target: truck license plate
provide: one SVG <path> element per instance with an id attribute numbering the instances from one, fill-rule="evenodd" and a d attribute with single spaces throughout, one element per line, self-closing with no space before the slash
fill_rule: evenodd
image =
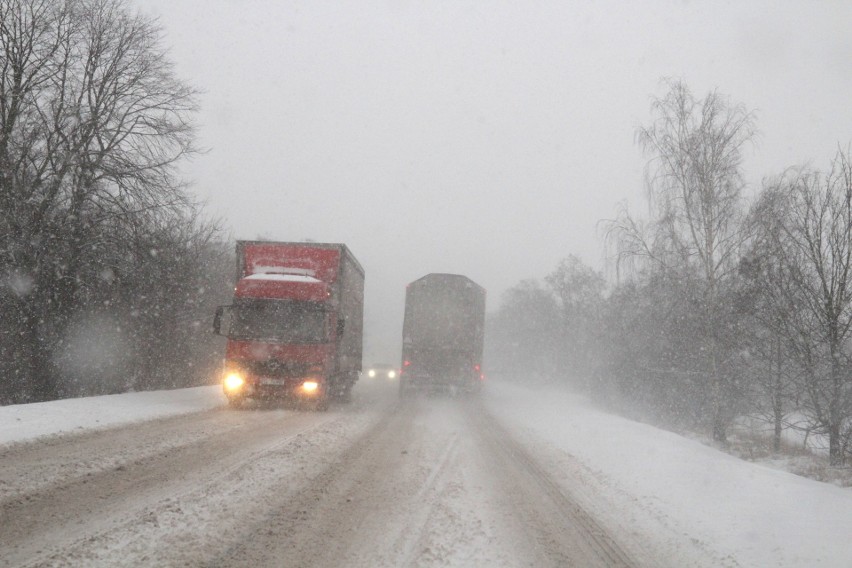
<path id="1" fill-rule="evenodd" d="M 260 380 L 260 384 L 263 385 L 278 386 L 282 386 L 286 384 L 286 380 L 284 379 L 271 378 L 267 377 L 261 377 Z"/>

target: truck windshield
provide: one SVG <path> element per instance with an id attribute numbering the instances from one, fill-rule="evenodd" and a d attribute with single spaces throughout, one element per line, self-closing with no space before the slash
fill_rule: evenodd
<path id="1" fill-rule="evenodd" d="M 281 300 L 253 300 L 234 304 L 233 309 L 229 337 L 234 339 L 255 340 L 271 340 L 292 343 L 320 343 L 326 341 L 325 312 L 322 305 L 312 302 Z"/>

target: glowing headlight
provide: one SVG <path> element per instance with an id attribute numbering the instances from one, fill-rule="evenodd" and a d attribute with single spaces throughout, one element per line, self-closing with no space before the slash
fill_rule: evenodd
<path id="1" fill-rule="evenodd" d="M 225 378 L 223 383 L 226 390 L 230 391 L 234 391 L 240 389 L 244 385 L 245 381 L 238 373 L 229 373 Z"/>
<path id="2" fill-rule="evenodd" d="M 392 370 L 388 372 L 388 377 L 392 379 L 396 378 L 396 371 Z"/>
<path id="3" fill-rule="evenodd" d="M 376 373 L 375 370 L 371 369 L 368 372 L 368 376 L 371 378 L 375 377 Z"/>
<path id="4" fill-rule="evenodd" d="M 308 393 L 312 393 L 316 391 L 319 387 L 319 383 L 315 381 L 310 380 L 303 382 L 302 387 L 303 390 Z"/>

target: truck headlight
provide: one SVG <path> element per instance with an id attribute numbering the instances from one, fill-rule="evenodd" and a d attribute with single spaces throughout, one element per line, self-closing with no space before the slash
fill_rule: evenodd
<path id="1" fill-rule="evenodd" d="M 302 390 L 307 393 L 313 393 L 317 391 L 319 387 L 319 383 L 317 381 L 309 380 L 302 383 Z"/>
<path id="2" fill-rule="evenodd" d="M 223 382 L 224 387 L 227 391 L 231 391 L 231 392 L 239 390 L 246 383 L 242 376 L 239 373 L 233 372 L 228 374 L 225 378 Z"/>
<path id="3" fill-rule="evenodd" d="M 376 373 L 375 370 L 371 369 L 368 372 L 368 376 L 371 378 L 375 377 Z"/>
<path id="4" fill-rule="evenodd" d="M 395 379 L 396 377 L 396 371 L 392 370 L 388 372 L 388 377 L 391 379 Z"/>

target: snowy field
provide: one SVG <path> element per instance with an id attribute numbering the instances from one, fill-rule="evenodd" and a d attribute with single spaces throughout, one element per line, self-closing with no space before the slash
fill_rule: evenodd
<path id="1" fill-rule="evenodd" d="M 485 395 L 486 407 L 555 481 L 612 533 L 628 535 L 631 542 L 648 543 L 649 550 L 663 553 L 669 566 L 828 567 L 852 568 L 852 491 L 746 462 L 677 435 L 596 410 L 584 398 L 556 390 L 538 391 L 492 382 Z M 41 438 L 205 411 L 225 404 L 218 386 L 189 389 L 115 395 L 0 408 L 0 447 Z"/>

